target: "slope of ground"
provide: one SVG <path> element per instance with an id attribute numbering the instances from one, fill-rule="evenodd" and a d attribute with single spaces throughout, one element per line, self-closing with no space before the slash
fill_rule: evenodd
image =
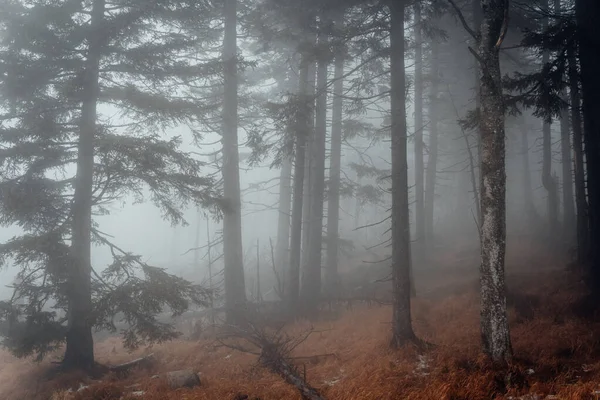
<path id="1" fill-rule="evenodd" d="M 395 352 L 389 350 L 391 309 L 386 306 L 358 306 L 346 311 L 338 320 L 317 322 L 312 325 L 313 333 L 295 350 L 296 362 L 308 381 L 330 399 L 476 399 L 505 398 L 534 394 L 539 398 L 578 399 L 595 399 L 594 391 L 600 388 L 600 323 L 576 318 L 572 308 L 586 292 L 575 272 L 557 268 L 558 261 L 540 251 L 535 257 L 508 256 L 509 309 L 515 361 L 509 372 L 495 372 L 479 354 L 479 308 L 476 281 L 476 267 L 458 265 L 447 257 L 448 269 L 439 275 L 456 276 L 464 267 L 473 273 L 459 273 L 463 277 L 444 287 L 444 279 L 437 280 L 428 292 L 444 296 L 424 296 L 416 300 L 413 307 L 415 330 L 420 337 L 437 346 L 422 355 L 410 348 Z M 164 344 L 130 354 L 124 351 L 117 339 L 109 339 L 97 344 L 98 362 L 115 364 L 152 352 L 156 360 L 151 370 L 135 371 L 124 380 L 110 375 L 101 382 L 90 382 L 77 375 L 49 376 L 50 366 L 46 363 L 38 365 L 0 353 L 0 399 L 47 399 L 55 392 L 54 399 L 116 400 L 123 397 L 127 387 L 136 384 L 135 389 L 145 393 L 137 399 L 212 399 L 232 399 L 239 393 L 262 399 L 300 399 L 298 392 L 279 377 L 257 366 L 256 357 L 221 346 L 213 340 L 181 341 Z M 150 379 L 153 374 L 187 368 L 200 372 L 203 385 L 194 389 L 169 390 L 160 380 Z M 92 386 L 76 394 L 61 392 L 60 388 L 77 387 L 83 382 Z M 311 327 L 308 322 L 297 322 L 289 331 L 304 332 Z M 324 355 L 315 359 L 302 357 Z"/>

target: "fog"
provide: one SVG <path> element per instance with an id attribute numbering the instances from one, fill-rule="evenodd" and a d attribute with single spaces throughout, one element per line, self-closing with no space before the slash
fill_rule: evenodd
<path id="1" fill-rule="evenodd" d="M 239 0 L 181 2 L 16 0 L 0 6 L 0 341 L 12 358 L 60 357 L 60 371 L 79 370 L 90 376 L 118 375 L 146 359 L 151 346 L 157 345 L 162 374 L 167 364 L 196 363 L 223 380 L 221 347 L 260 356 L 259 363 L 313 400 L 325 400 L 299 373 L 297 347 L 308 339 L 304 352 L 322 348 L 340 374 L 323 382 L 340 381 L 345 360 L 327 349 L 354 352 L 351 360 L 368 359 L 367 350 L 396 375 L 413 369 L 394 369 L 413 355 L 397 360 L 380 350 L 414 345 L 421 371 L 439 361 L 436 380 L 477 370 L 483 381 L 491 376 L 473 355 L 483 352 L 494 367 L 513 367 L 512 334 L 520 351 L 534 349 L 522 331 L 570 325 L 547 311 L 567 298 L 575 304 L 581 282 L 600 297 L 600 274 L 584 268 L 561 275 L 576 257 L 579 265 L 600 264 L 600 253 L 592 248 L 600 225 L 594 206 L 600 195 L 595 189 L 594 122 L 589 105 L 600 84 L 590 78 L 592 52 L 575 22 L 577 2 L 566 0 L 505 1 Z M 129 351 L 144 355 L 133 363 L 107 367 L 103 363 Z M 564 278 L 574 281 L 545 297 L 529 292 L 545 291 Z M 165 344 L 174 342 L 184 350 L 167 362 Z M 512 369 L 500 379 L 502 396 L 510 391 Z M 360 373 L 389 381 L 381 370 L 365 370 Z M 205 359 L 193 361 L 181 353 L 200 353 Z M 480 398 L 463 392 L 447 398 Z M 447 362 L 458 353 L 470 361 Z M 541 282 L 525 281 L 538 273 Z"/>
<path id="2" fill-rule="evenodd" d="M 436 118 L 439 122 L 439 158 L 435 185 L 434 220 L 435 241 L 440 247 L 456 246 L 459 239 L 477 247 L 475 200 L 470 180 L 469 157 L 464 138 L 467 134 L 473 153 L 476 145 L 472 132 L 462 130 L 458 122 L 474 107 L 473 63 L 467 48 L 467 35 L 453 33 L 447 39 L 440 54 L 439 77 L 442 81 L 438 95 L 442 104 Z M 206 223 L 214 240 L 221 236 L 222 224 L 202 210 L 187 208 L 185 218 L 189 225 L 175 227 L 163 219 L 159 210 L 151 204 L 136 204 L 131 195 L 109 206 L 110 214 L 95 218 L 101 231 L 110 235 L 121 248 L 142 256 L 145 261 L 196 282 L 203 282 L 207 277 L 206 249 L 194 250 L 197 242 L 203 247 L 207 242 Z M 240 183 L 242 190 L 242 227 L 246 273 L 252 282 L 256 261 L 255 250 L 257 239 L 266 265 L 264 275 L 271 275 L 269 240 L 276 241 L 279 168 L 270 166 L 273 157 L 263 159 L 259 165 L 249 165 L 242 160 L 253 151 L 246 144 L 245 126 L 241 125 L 239 132 L 241 161 L 240 168 Z M 532 216 L 526 214 L 521 132 L 524 118 L 529 150 L 529 164 L 534 205 L 539 215 L 546 215 L 546 193 L 541 183 L 541 120 L 524 111 L 524 116 L 508 116 L 507 123 L 507 227 L 509 236 L 542 231 L 544 225 L 537 227 L 529 225 Z M 352 255 L 346 255 L 348 263 L 366 266 L 361 259 L 366 257 L 365 249 L 369 249 L 370 263 L 378 257 L 384 261 L 390 254 L 386 218 L 389 214 L 390 194 L 384 194 L 379 202 L 360 204 L 354 195 L 342 196 L 340 218 L 340 238 L 353 241 Z M 359 178 L 351 163 L 362 163 L 383 171 L 390 168 L 389 138 L 376 138 L 356 136 L 344 142 L 342 148 L 342 179 L 354 184 L 369 185 L 383 191 L 389 190 L 389 180 L 368 177 Z M 182 126 L 168 130 L 167 136 L 181 136 L 183 140 L 182 151 L 209 154 L 220 151 L 219 133 L 207 132 L 200 143 L 195 142 L 189 127 Z M 407 107 L 409 185 L 414 189 L 414 91 L 410 80 L 414 73 L 415 58 L 405 57 L 409 87 Z M 375 132 L 385 132 L 387 115 L 385 98 L 373 102 L 362 112 L 351 116 L 354 121 L 368 126 Z M 92 255 L 94 267 L 100 271 L 113 260 L 109 248 L 94 246 Z M 286 93 L 271 80 L 258 88 L 259 95 L 272 101 L 281 100 Z M 9 286 L 19 268 L 12 266 L 0 270 L 0 280 Z M 442 28 L 460 32 L 453 17 L 448 14 L 438 22 Z M 0 241 L 4 241 L 21 232 L 12 227 L 2 227 L 0 231 Z M 411 189 L 411 233 L 413 241 L 418 241 L 414 227 L 414 193 Z M 427 97 L 426 93 L 424 139 L 426 144 L 429 139 Z M 561 138 L 557 122 L 552 127 L 552 142 L 557 144 Z M 553 170 L 562 182 L 559 158 L 555 157 Z M 243 56 L 247 60 L 265 61 L 244 49 Z M 0 298 L 10 297 L 12 288 L 0 287 Z M 331 130 L 331 99 L 330 95 L 327 130 Z M 111 115 L 114 110 L 101 106 L 100 114 Z M 209 164 L 205 169 L 213 174 L 219 169 Z M 222 269 L 222 258 L 215 263 L 215 270 Z M 217 257 L 223 251 L 218 244 L 213 257 Z M 515 68 L 509 59 L 505 61 L 507 69 Z M 203 157 L 208 163 L 215 157 Z M 201 259 L 199 265 L 194 264 L 196 257 Z M 246 79 L 253 80 L 251 71 Z M 430 68 L 426 59 L 424 69 Z M 268 129 L 275 129 L 271 121 Z M 117 125 L 122 121 L 112 118 Z M 264 277 L 269 283 L 273 277 Z M 253 288 L 247 287 L 248 295 Z M 424 161 L 427 166 L 427 151 Z"/>

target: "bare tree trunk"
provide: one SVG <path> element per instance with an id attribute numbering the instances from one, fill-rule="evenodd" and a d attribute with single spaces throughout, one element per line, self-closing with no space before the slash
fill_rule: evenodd
<path id="1" fill-rule="evenodd" d="M 429 122 L 430 120 L 429 139 L 429 152 L 425 183 L 426 187 L 425 192 L 425 220 L 427 244 L 431 250 L 434 242 L 434 222 L 435 190 L 437 174 L 438 150 L 438 112 L 437 107 L 438 85 L 439 81 L 438 77 L 439 71 L 439 47 L 437 41 L 434 39 L 431 44 L 431 65 L 430 76 L 431 80 L 430 87 Z"/>
<path id="2" fill-rule="evenodd" d="M 312 192 L 311 193 L 313 168 L 314 146 L 315 115 L 314 113 L 316 80 L 315 82 L 316 66 L 312 55 L 311 62 L 308 68 L 307 95 L 310 96 L 310 105 L 308 120 L 307 140 L 305 162 L 303 211 L 302 244 L 302 265 L 304 269 L 309 260 L 310 242 L 311 227 L 313 219 L 311 206 Z M 315 46 L 315 41 L 311 41 L 311 45 Z"/>
<path id="3" fill-rule="evenodd" d="M 311 114 L 310 95 L 307 95 L 308 88 L 309 62 L 304 55 L 301 61 L 299 85 L 299 100 L 301 112 L 297 119 L 295 147 L 295 161 L 294 170 L 291 237 L 290 244 L 290 261 L 289 276 L 287 280 L 287 285 L 288 289 L 286 293 L 288 306 L 291 312 L 295 314 L 299 301 L 300 276 L 301 254 L 302 230 L 303 197 L 307 139 L 309 128 L 309 124 L 308 120 Z"/>
<path id="4" fill-rule="evenodd" d="M 392 209 L 391 213 L 392 257 L 393 308 L 392 327 L 392 346 L 397 347 L 416 339 L 412 326 L 410 303 L 410 238 L 408 186 L 407 141 L 406 114 L 406 99 L 405 95 L 406 83 L 404 57 L 405 53 L 404 32 L 405 5 L 403 1 L 391 0 L 389 4 L 390 14 L 391 77 L 391 152 L 392 174 Z"/>
<path id="5" fill-rule="evenodd" d="M 102 31 L 105 9 L 105 0 L 94 0 L 92 4 L 91 19 L 88 41 L 89 45 L 85 67 L 85 79 L 82 91 L 82 98 L 74 197 L 72 207 L 72 239 L 71 250 L 73 258 L 73 269 L 69 272 L 68 283 L 68 324 L 66 336 L 66 348 L 63 362 L 65 367 L 86 370 L 90 370 L 95 366 L 92 331 L 92 322 L 91 257 L 92 201 L 93 188 L 95 143 L 98 98 L 100 94 L 99 79 L 99 68 L 104 38 Z"/>
<path id="6" fill-rule="evenodd" d="M 283 159 L 280 175 L 279 189 L 278 222 L 277 237 L 275 263 L 276 261 L 276 270 L 280 277 L 287 276 L 289 264 L 290 232 L 291 205 L 292 187 L 292 155 L 290 154 Z"/>
<path id="7" fill-rule="evenodd" d="M 415 242 L 416 251 L 414 254 L 419 261 L 424 257 L 425 225 L 424 190 L 423 132 L 423 58 L 422 51 L 423 43 L 422 36 L 421 5 L 419 0 L 414 4 L 414 30 L 415 50 L 414 105 L 415 109 L 414 136 L 415 170 L 415 212 L 416 234 Z"/>
<path id="8" fill-rule="evenodd" d="M 598 23 L 600 19 L 600 3 L 595 0 L 576 0 L 576 18 L 579 29 L 579 53 L 582 89 L 585 155 L 587 177 L 588 213 L 591 272 L 592 272 L 592 284 L 596 294 L 600 295 L 600 245 L 600 195 L 600 120 L 598 116 L 600 112 L 600 99 L 598 95 L 600 91 L 600 78 L 597 73 L 600 69 L 600 46 L 597 41 L 600 36 L 600 27 Z"/>
<path id="9" fill-rule="evenodd" d="M 313 155 L 311 167 L 311 203 L 310 207 L 311 213 L 310 218 L 309 251 L 307 263 L 303 272 L 301 292 L 306 311 L 311 313 L 316 309 L 321 294 L 323 226 L 324 194 L 325 178 L 325 150 L 327 127 L 327 74 L 329 61 L 328 57 L 321 56 L 318 60 L 317 77 L 317 92 L 315 118 L 315 128 L 313 146 Z M 319 47 L 326 48 L 329 42 L 325 33 L 319 36 Z"/>
<path id="10" fill-rule="evenodd" d="M 481 239 L 481 326 L 483 350 L 494 362 L 509 362 L 512 356 L 512 351 L 506 307 L 506 295 L 504 269 L 506 242 L 506 227 L 505 198 L 506 194 L 504 104 L 503 99 L 499 54 L 503 25 L 507 22 L 505 18 L 507 3 L 503 0 L 482 0 L 483 20 L 481 26 L 481 36 L 479 48 L 479 56 L 481 64 L 480 94 L 481 108 L 480 134 L 482 147 L 481 160 L 481 208 L 482 212 Z"/>
<path id="11" fill-rule="evenodd" d="M 576 236 L 576 219 L 574 199 L 573 186 L 572 158 L 571 153 L 571 136 L 569 120 L 569 108 L 565 107 L 561 112 L 560 124 L 561 138 L 561 158 L 563 189 L 563 230 L 567 246 L 571 245 Z M 554 0 L 554 14 L 557 16 L 561 14 L 561 0 Z M 561 97 L 566 103 L 567 99 L 566 88 L 561 94 Z"/>
<path id="12" fill-rule="evenodd" d="M 462 136 L 465 142 L 465 147 L 467 151 L 469 164 L 469 174 L 471 182 L 471 188 L 476 209 L 477 224 L 480 224 L 481 218 L 481 214 L 479 197 L 477 181 L 475 164 L 476 162 L 470 142 L 468 133 L 461 127 Z M 457 118 L 459 118 L 459 113 L 451 93 L 449 85 L 448 88 L 448 94 L 450 98 L 453 109 Z"/>
<path id="13" fill-rule="evenodd" d="M 225 298 L 226 318 L 228 323 L 235 324 L 242 320 L 242 308 L 246 300 L 243 261 L 241 209 L 241 200 L 239 168 L 238 137 L 238 105 L 237 92 L 238 88 L 237 67 L 237 0 L 225 0 L 224 7 L 224 27 L 225 25 L 223 48 L 224 76 L 223 120 L 222 127 L 223 164 L 222 169 L 224 189 L 224 197 L 228 202 L 231 209 L 224 214 L 223 229 L 224 263 Z"/>
<path id="14" fill-rule="evenodd" d="M 567 244 L 572 244 L 575 234 L 576 221 L 574 200 L 573 185 L 572 158 L 571 153 L 571 130 L 569 124 L 569 111 L 566 107 L 561 114 L 560 126 L 561 132 L 561 155 L 562 177 L 563 183 L 562 187 L 563 201 L 563 230 Z M 563 92 L 563 98 L 566 98 L 566 92 Z"/>
<path id="15" fill-rule="evenodd" d="M 543 121 L 543 149 L 542 172 L 542 183 L 547 192 L 548 218 L 549 237 L 554 237 L 558 227 L 558 199 L 557 184 L 552 174 L 552 148 L 551 123 L 547 121 Z M 544 51 L 542 59 L 543 64 L 546 65 L 549 61 L 549 51 Z M 542 10 L 549 11 L 548 0 L 543 0 L 541 4 Z M 544 17 L 543 22 L 543 31 L 548 27 L 548 17 Z"/>
<path id="16" fill-rule="evenodd" d="M 584 163 L 583 138 L 582 123 L 580 109 L 581 105 L 581 101 L 579 85 L 579 74 L 575 50 L 570 49 L 569 52 L 569 65 L 568 69 L 569 77 L 571 122 L 573 130 L 574 168 L 575 181 L 577 237 L 577 258 L 578 262 L 583 263 L 587 260 L 589 253 L 588 208 L 586 195 Z"/>
<path id="17" fill-rule="evenodd" d="M 480 88 L 481 70 L 481 66 L 478 60 L 474 59 L 474 76 L 475 80 L 474 84 L 475 98 L 475 105 L 477 110 L 480 110 Z M 482 22 L 483 16 L 481 0 L 472 0 L 472 5 L 473 27 L 479 32 Z M 477 134 L 475 136 L 476 140 L 477 156 L 476 165 L 480 167 L 481 161 L 481 154 L 482 148 L 481 139 L 481 135 Z M 476 173 L 478 179 L 477 182 L 481 180 L 480 172 L 478 169 Z M 474 47 L 478 49 L 479 43 L 475 40 Z M 478 187 L 478 193 L 481 193 L 481 187 Z M 481 217 L 478 223 L 481 224 Z"/>
<path id="18" fill-rule="evenodd" d="M 529 153 L 528 131 L 527 120 L 525 116 L 522 116 L 520 125 L 521 135 L 521 149 L 523 168 L 522 174 L 523 195 L 525 206 L 525 213 L 529 225 L 531 225 L 538 222 L 535 217 L 537 214 L 533 200 L 533 190 L 531 178 L 531 173 Z"/>
<path id="19" fill-rule="evenodd" d="M 327 219 L 327 265 L 325 279 L 325 287 L 326 291 L 329 296 L 337 296 L 339 287 L 338 276 L 339 244 L 339 222 L 340 200 L 341 153 L 342 141 L 343 103 L 342 97 L 344 84 L 343 80 L 344 68 L 344 52 L 341 51 L 336 55 L 334 69 L 334 88 L 332 110 L 331 149 Z M 343 14 L 338 23 L 341 26 L 343 26 Z"/>

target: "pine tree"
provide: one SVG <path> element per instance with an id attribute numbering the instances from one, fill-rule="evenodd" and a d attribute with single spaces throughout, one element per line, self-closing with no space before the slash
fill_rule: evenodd
<path id="1" fill-rule="evenodd" d="M 584 128 L 583 133 L 585 146 L 588 208 L 589 249 L 590 251 L 589 260 L 591 267 L 591 285 L 596 296 L 600 295 L 600 250 L 596 243 L 600 243 L 600 160 L 598 156 L 600 152 L 600 123 L 597 117 L 600 107 L 600 101 L 597 95 L 600 89 L 600 79 L 598 72 L 600 65 L 600 47 L 597 42 L 598 34 L 598 18 L 600 18 L 600 2 L 589 0 L 575 0 L 575 7 L 579 61 L 581 73 L 581 93 L 583 124 Z"/>
<path id="2" fill-rule="evenodd" d="M 190 97 L 188 84 L 219 74 L 220 63 L 201 64 L 179 55 L 200 50 L 203 44 L 213 44 L 220 34 L 207 28 L 217 12 L 210 3 L 161 1 L 149 3 L 141 1 L 117 2 L 97 0 L 90 2 L 21 1 L 4 2 L 0 11 L 1 42 L 0 47 L 0 194 L 0 222 L 5 226 L 18 226 L 23 233 L 0 245 L 0 266 L 11 262 L 20 268 L 20 297 L 27 300 L 23 306 L 13 300 L 2 303 L 3 317 L 12 321 L 4 343 L 18 356 L 36 354 L 40 357 L 65 342 L 64 366 L 91 370 L 94 366 L 92 328 L 116 330 L 115 315 L 128 325 L 122 332 L 126 347 L 133 348 L 144 342 L 156 342 L 178 337 L 172 325 L 159 322 L 154 315 L 168 309 L 178 315 L 192 303 L 206 304 L 206 290 L 142 261 L 141 257 L 119 247 L 110 237 L 99 230 L 93 216 L 108 214 L 108 204 L 132 194 L 137 202 L 149 199 L 174 223 L 184 223 L 183 208 L 189 203 L 211 208 L 226 207 L 213 187 L 213 181 L 201 176 L 201 162 L 180 150 L 181 138 L 161 138 L 168 127 L 196 124 L 199 118 L 216 108 L 216 104 L 204 104 Z M 113 254 L 114 261 L 102 271 L 91 263 L 92 245 L 108 246 Z M 116 110 L 122 116 L 120 121 L 110 120 Z"/>
<path id="3" fill-rule="evenodd" d="M 388 5 L 390 13 L 390 30 L 391 82 L 391 135 L 392 139 L 391 148 L 392 170 L 392 219 L 391 223 L 392 243 L 392 273 L 393 297 L 392 346 L 397 347 L 416 339 L 412 327 L 410 303 L 410 238 L 408 189 L 407 137 L 405 102 L 406 84 L 404 57 L 405 53 L 404 30 L 405 4 L 401 1 L 390 1 Z"/>

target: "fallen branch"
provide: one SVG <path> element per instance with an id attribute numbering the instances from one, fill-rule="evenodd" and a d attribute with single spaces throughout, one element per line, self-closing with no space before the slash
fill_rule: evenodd
<path id="1" fill-rule="evenodd" d="M 307 383 L 298 372 L 296 368 L 291 362 L 292 358 L 288 355 L 313 332 L 311 328 L 305 335 L 295 338 L 289 336 L 282 331 L 282 328 L 270 332 L 265 329 L 258 328 L 256 325 L 250 322 L 246 322 L 243 328 L 233 326 L 231 332 L 225 334 L 224 338 L 242 338 L 258 349 L 254 351 L 234 343 L 224 343 L 222 339 L 220 340 L 221 344 L 233 349 L 257 355 L 259 363 L 281 377 L 288 383 L 295 386 L 298 390 L 303 398 L 309 400 L 325 400 L 325 398 L 314 388 Z"/>
<path id="2" fill-rule="evenodd" d="M 270 349 L 263 349 L 261 356 L 261 360 L 262 364 L 281 376 L 287 382 L 293 385 L 297 388 L 304 399 L 311 400 L 326 400 L 316 389 L 311 386 L 302 378 L 298 374 L 295 368 L 283 358 L 276 348 L 272 348 Z"/>
<path id="3" fill-rule="evenodd" d="M 108 366 L 109 371 L 114 372 L 118 374 L 126 373 L 131 369 L 135 367 L 148 367 L 152 364 L 154 357 L 154 353 L 148 355 L 128 362 L 114 366 Z"/>

